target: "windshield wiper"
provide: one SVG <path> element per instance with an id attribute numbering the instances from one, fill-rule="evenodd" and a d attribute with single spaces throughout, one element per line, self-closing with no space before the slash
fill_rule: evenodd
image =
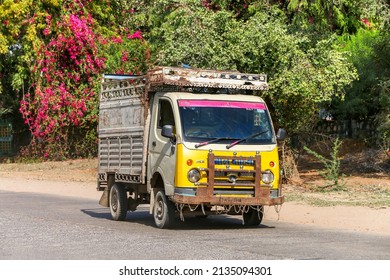
<path id="1" fill-rule="evenodd" d="M 247 137 L 236 141 L 232 143 L 227 145 L 226 148 L 227 149 L 229 149 L 234 146 L 238 144 L 248 140 L 252 138 L 260 135 L 265 133 L 269 131 L 270 130 L 264 130 L 266 131 L 262 131 L 251 135 Z"/>
<path id="2" fill-rule="evenodd" d="M 195 147 L 196 148 L 198 148 L 209 144 L 218 142 L 224 140 L 234 140 L 234 138 L 226 137 L 218 137 L 220 138 L 215 138 L 208 141 L 207 141 L 200 143 L 196 144 Z"/>

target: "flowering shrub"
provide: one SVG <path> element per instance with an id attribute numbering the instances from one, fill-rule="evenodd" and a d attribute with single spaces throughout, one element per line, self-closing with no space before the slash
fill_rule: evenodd
<path id="1" fill-rule="evenodd" d="M 147 70 L 150 56 L 147 43 L 143 40 L 142 33 L 138 30 L 133 33 L 129 33 L 122 36 L 111 38 L 110 42 L 104 42 L 101 46 L 101 53 L 105 55 L 108 58 L 105 62 L 105 73 L 126 74 L 133 74 L 135 75 L 143 73 Z"/>
<path id="2" fill-rule="evenodd" d="M 37 63 L 34 69 L 37 79 L 33 94 L 26 94 L 21 102 L 20 110 L 34 137 L 49 144 L 62 145 L 64 153 L 53 157 L 62 157 L 69 156 L 67 148 L 70 127 L 88 127 L 96 123 L 96 105 L 97 101 L 96 88 L 97 77 L 104 70 L 104 58 L 98 56 L 98 47 L 96 43 L 96 36 L 92 30 L 93 20 L 90 16 L 80 17 L 74 14 L 62 16 L 62 21 L 56 25 L 59 31 L 57 36 L 51 38 L 48 44 L 44 45 L 38 54 Z M 46 16 L 47 26 L 43 31 L 43 35 L 47 36 L 50 34 L 51 16 Z M 44 151 L 44 157 L 52 157 L 50 153 Z"/>
<path id="3" fill-rule="evenodd" d="M 25 153 L 47 159 L 61 159 L 65 158 L 96 155 L 96 132 L 100 78 L 102 73 L 107 70 L 124 73 L 143 70 L 140 63 L 143 59 L 146 47 L 140 31 L 130 33 L 123 39 L 119 34 L 108 40 L 96 31 L 94 20 L 89 12 L 83 9 L 83 2 L 89 1 L 75 1 L 74 3 L 68 2 L 68 9 L 73 12 L 63 15 L 56 24 L 48 14 L 45 19 L 46 26 L 42 31 L 42 37 L 48 42 L 42 45 L 37 55 L 36 63 L 33 69 L 33 73 L 35 77 L 31 92 L 25 94 L 20 104 L 20 111 L 33 136 L 32 144 Z M 132 55 L 139 55 L 139 60 Z M 138 44 L 143 47 L 137 49 Z M 105 52 L 111 48 L 112 52 Z M 105 57 L 110 57 L 108 61 Z M 136 49 L 135 53 L 132 48 Z"/>

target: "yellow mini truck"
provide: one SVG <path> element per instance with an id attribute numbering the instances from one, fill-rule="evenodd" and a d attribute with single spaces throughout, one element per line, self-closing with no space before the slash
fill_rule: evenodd
<path id="1" fill-rule="evenodd" d="M 266 76 L 262 74 L 248 74 L 230 71 L 222 71 L 168 67 L 159 67 L 150 71 L 144 76 L 128 76 L 104 75 L 100 97 L 98 190 L 103 192 L 99 204 L 109 207 L 114 220 L 125 220 L 129 211 L 135 211 L 139 204 L 149 204 L 157 228 L 172 228 L 176 221 L 182 220 L 191 215 L 204 217 L 211 214 L 223 214 L 242 215 L 244 226 L 257 226 L 262 222 L 264 205 L 281 205 L 284 201 L 282 194 L 277 141 L 283 141 L 286 133 L 282 128 L 275 134 L 271 119 L 266 104 L 256 93 L 268 89 Z"/>

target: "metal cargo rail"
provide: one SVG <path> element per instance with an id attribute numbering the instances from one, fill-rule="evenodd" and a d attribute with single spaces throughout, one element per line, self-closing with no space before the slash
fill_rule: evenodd
<path id="1" fill-rule="evenodd" d="M 144 146 L 145 110 L 144 102 L 142 100 L 145 89 L 144 78 L 139 76 L 105 75 L 102 84 L 99 109 L 100 110 L 98 131 L 99 135 L 99 182 L 107 182 L 107 174 L 115 174 L 116 181 L 121 182 L 126 182 L 143 183 L 144 175 L 143 165 L 144 167 Z"/>
<path id="2" fill-rule="evenodd" d="M 167 85 L 174 86 L 184 91 L 196 91 L 196 89 L 213 88 L 222 89 L 245 90 L 250 90 L 259 91 L 268 89 L 267 78 L 266 74 L 244 74 L 239 72 L 229 71 L 223 71 L 209 70 L 175 67 L 159 67 L 148 72 L 147 77 L 148 83 L 152 91 L 157 91 L 162 87 Z"/>
<path id="3" fill-rule="evenodd" d="M 268 89 L 267 76 L 264 74 L 251 74 L 236 72 L 237 71 L 207 70 L 190 68 L 172 67 L 158 67 L 149 71 L 144 75 L 125 75 L 107 74 L 103 76 L 101 98 L 105 99 L 118 97 L 121 95 L 128 95 L 140 93 L 144 90 L 153 91 L 193 91 L 205 92 L 207 88 L 234 90 L 243 90 L 260 91 Z"/>

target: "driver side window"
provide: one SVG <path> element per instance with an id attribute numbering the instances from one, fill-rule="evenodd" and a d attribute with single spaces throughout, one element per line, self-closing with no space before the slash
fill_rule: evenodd
<path id="1" fill-rule="evenodd" d="M 175 126 L 175 124 L 172 106 L 168 100 L 160 100 L 159 103 L 159 115 L 158 128 L 160 128 L 160 129 L 165 125 L 170 125 Z"/>

